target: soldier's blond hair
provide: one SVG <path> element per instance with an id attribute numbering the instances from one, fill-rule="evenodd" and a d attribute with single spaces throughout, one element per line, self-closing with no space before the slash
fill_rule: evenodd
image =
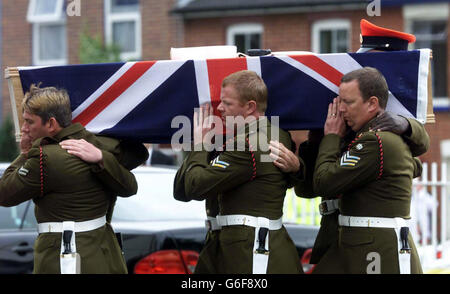
<path id="1" fill-rule="evenodd" d="M 43 125 L 53 116 L 62 128 L 66 127 L 71 124 L 72 116 L 70 101 L 67 91 L 63 89 L 58 89 L 54 87 L 49 87 L 39 88 L 40 84 L 36 85 L 32 84 L 29 90 L 25 95 L 22 101 L 22 112 L 27 112 L 39 116 L 42 120 Z"/>
<path id="2" fill-rule="evenodd" d="M 268 92 L 267 87 L 262 79 L 253 71 L 246 70 L 242 70 L 229 75 L 222 82 L 222 88 L 230 85 L 234 87 L 237 92 L 242 103 L 245 103 L 251 100 L 256 101 L 258 111 L 264 113 L 267 107 L 267 102 Z"/>

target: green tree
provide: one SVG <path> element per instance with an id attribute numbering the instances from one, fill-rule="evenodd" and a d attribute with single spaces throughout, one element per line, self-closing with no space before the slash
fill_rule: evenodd
<path id="1" fill-rule="evenodd" d="M 80 36 L 79 55 L 79 59 L 82 64 L 101 63 L 120 62 L 120 49 L 116 44 L 106 45 L 104 44 L 100 35 L 98 34 L 92 36 L 89 34 L 87 26 L 85 26 Z"/>
<path id="2" fill-rule="evenodd" d="M 18 156 L 19 152 L 17 144 L 15 140 L 14 127 L 12 122 L 10 118 L 7 118 L 2 124 L 0 128 L 0 162 L 10 162 L 14 160 Z"/>

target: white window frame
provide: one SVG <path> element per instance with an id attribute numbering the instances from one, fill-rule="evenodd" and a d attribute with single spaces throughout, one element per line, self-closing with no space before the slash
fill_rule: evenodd
<path id="1" fill-rule="evenodd" d="M 315 53 L 320 53 L 320 32 L 323 30 L 331 30 L 346 29 L 348 33 L 347 46 L 348 50 L 351 50 L 351 24 L 350 20 L 346 19 L 331 19 L 327 20 L 320 20 L 313 23 L 311 31 L 312 37 L 312 46 L 311 50 Z"/>
<path id="2" fill-rule="evenodd" d="M 434 4 L 423 4 L 407 5 L 403 6 L 403 17 L 405 25 L 405 31 L 412 34 L 412 26 L 414 21 L 449 21 L 449 15 L 450 11 L 448 3 L 436 3 Z M 450 98 L 446 96 L 447 97 L 433 97 L 433 107 L 444 109 L 450 109 Z M 449 46 L 447 49 L 447 58 L 450 59 L 450 54 L 448 54 Z M 447 80 L 449 77 L 447 75 Z M 450 32 L 447 33 L 450 35 Z M 448 89 L 447 92 L 448 95 Z"/>
<path id="3" fill-rule="evenodd" d="M 228 27 L 227 30 L 227 45 L 235 45 L 234 40 L 234 36 L 237 34 L 260 34 L 261 36 L 261 45 L 262 47 L 264 29 L 263 25 L 258 23 L 242 23 L 238 24 L 234 24 Z M 241 52 L 245 54 L 247 53 L 245 52 Z"/>
<path id="4" fill-rule="evenodd" d="M 67 30 L 65 26 L 66 22 L 66 16 L 63 12 L 64 0 L 57 0 L 54 13 L 49 14 L 35 15 L 34 13 L 36 6 L 38 0 L 30 0 L 27 13 L 27 19 L 32 25 L 32 63 L 35 65 L 64 65 L 68 63 L 67 50 Z M 64 57 L 60 59 L 46 59 L 44 60 L 40 59 L 40 39 L 39 32 L 41 27 L 48 25 L 63 25 L 64 34 L 63 38 L 64 40 L 64 44 L 62 49 L 64 52 Z"/>
<path id="5" fill-rule="evenodd" d="M 30 0 L 27 13 L 27 18 L 28 22 L 32 23 L 41 22 L 56 22 L 60 21 L 63 17 L 63 14 L 64 0 L 56 0 L 55 10 L 54 13 L 37 15 L 34 14 L 38 0 Z"/>
<path id="6" fill-rule="evenodd" d="M 104 0 L 105 20 L 105 39 L 108 44 L 112 44 L 113 40 L 113 25 L 115 22 L 134 21 L 136 25 L 135 26 L 135 46 L 136 50 L 133 52 L 121 52 L 120 56 L 121 60 L 125 61 L 132 60 L 140 60 L 142 56 L 142 38 L 141 15 L 140 8 L 135 12 L 118 12 L 112 13 L 111 10 L 112 4 L 112 0 Z"/>

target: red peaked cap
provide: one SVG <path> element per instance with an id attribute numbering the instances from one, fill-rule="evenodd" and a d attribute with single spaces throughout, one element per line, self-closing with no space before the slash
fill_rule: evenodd
<path id="1" fill-rule="evenodd" d="M 362 19 L 360 23 L 361 35 L 362 38 L 361 43 L 361 48 L 367 48 L 386 51 L 407 50 L 408 43 L 412 43 L 416 41 L 416 37 L 414 35 L 398 31 L 377 26 L 364 19 Z"/>

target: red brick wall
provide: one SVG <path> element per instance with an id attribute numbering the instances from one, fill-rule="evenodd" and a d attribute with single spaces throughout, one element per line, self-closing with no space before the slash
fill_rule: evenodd
<path id="1" fill-rule="evenodd" d="M 263 48 L 269 48 L 273 51 L 292 51 L 296 50 L 305 51 L 310 51 L 310 30 L 308 21 L 304 14 L 295 14 L 290 16 L 278 15 L 274 15 L 265 17 L 263 22 L 264 28 L 264 34 L 263 38 L 264 42 Z"/>
<path id="2" fill-rule="evenodd" d="M 154 0 L 141 1 L 142 36 L 142 60 L 155 60 L 170 59 L 170 47 L 183 47 L 182 30 L 182 20 L 177 16 L 169 15 L 169 11 L 174 7 L 175 0 L 166 1 Z"/>
<path id="3" fill-rule="evenodd" d="M 185 38 L 185 47 L 199 46 L 216 45 L 222 45 L 226 44 L 226 31 L 225 26 L 223 22 L 230 23 L 223 19 L 217 19 L 214 18 L 210 19 L 202 19 L 186 20 L 184 26 Z"/>
<path id="4" fill-rule="evenodd" d="M 183 46 L 178 39 L 177 29 L 180 22 L 178 17 L 170 17 L 168 11 L 172 8 L 174 0 L 166 1 L 150 0 L 140 1 L 141 23 L 142 51 L 141 60 L 169 59 L 170 46 Z M 93 35 L 99 35 L 104 39 L 104 26 L 105 22 L 104 17 L 104 3 L 100 0 L 82 1 L 82 9 L 80 17 L 68 17 L 67 28 L 68 32 L 69 64 L 75 64 L 79 63 L 78 55 L 79 43 L 79 36 L 83 27 L 87 25 L 89 32 Z"/>
<path id="5" fill-rule="evenodd" d="M 394 29 L 403 30 L 403 19 L 401 9 L 386 9 L 382 10 L 382 17 L 368 17 L 365 11 L 320 12 L 310 13 L 304 13 L 284 14 L 260 16 L 246 16 L 217 18 L 191 19 L 185 21 L 185 47 L 196 46 L 219 45 L 226 44 L 226 34 L 227 28 L 231 25 L 241 23 L 260 23 L 264 26 L 263 43 L 263 47 L 272 49 L 272 51 L 289 51 L 294 50 L 309 51 L 312 49 L 311 42 L 311 32 L 312 26 L 315 21 L 337 18 L 350 20 L 352 28 L 351 51 L 356 51 L 360 46 L 360 33 L 359 24 L 361 19 L 365 18 L 374 23 Z"/>
<path id="6" fill-rule="evenodd" d="M 440 142 L 443 140 L 450 139 L 450 112 L 435 112 L 436 119 L 436 123 L 432 124 L 426 124 L 426 129 L 430 137 L 431 145 L 429 151 L 425 155 L 421 157 L 422 161 L 429 162 L 441 162 Z"/>
<path id="7" fill-rule="evenodd" d="M 29 65 L 31 62 L 31 48 L 32 44 L 31 33 L 32 26 L 26 22 L 26 17 L 28 6 L 28 0 L 17 0 L 15 1 L 2 1 L 2 48 L 2 71 L 9 66 Z M 9 116 L 12 118 L 11 107 L 7 82 L 3 78 L 2 85 L 2 98 L 3 102 L 2 113 L 2 117 L 5 118 Z M 4 77 L 3 72 L 1 77 Z"/>
<path id="8" fill-rule="evenodd" d="M 320 19 L 335 18 L 350 18 L 353 26 L 352 35 L 352 50 L 359 48 L 359 20 L 366 16 L 364 11 L 355 12 L 355 11 L 334 12 L 257 16 L 247 16 L 207 19 L 187 20 L 183 22 L 179 16 L 170 15 L 169 12 L 173 7 L 175 0 L 166 1 L 152 0 L 141 1 L 142 41 L 142 60 L 168 59 L 171 47 L 214 45 L 226 44 L 226 28 L 233 24 L 243 22 L 254 22 L 263 24 L 265 32 L 263 39 L 263 47 L 272 49 L 273 51 L 292 50 L 311 50 L 311 26 L 313 22 Z M 16 1 L 4 1 L 3 6 L 3 66 L 30 65 L 32 61 L 31 26 L 26 20 L 26 15 L 29 0 L 20 0 Z M 78 50 L 80 33 L 83 27 L 87 26 L 91 34 L 104 36 L 104 5 L 102 0 L 81 1 L 81 16 L 67 17 L 68 64 L 79 64 Z M 402 25 L 400 10 L 393 10 L 383 9 L 380 21 L 393 28 L 401 29 Z M 3 95 L 4 99 L 3 114 L 10 113 L 8 86 L 3 81 Z M 376 16 L 370 20 L 377 23 Z"/>
<path id="9" fill-rule="evenodd" d="M 376 24 L 394 29 L 403 30 L 403 19 L 401 9 L 394 8 L 390 9 L 383 8 L 381 17 L 368 17 L 364 10 L 354 11 L 302 13 L 259 16 L 241 16 L 217 18 L 208 18 L 184 21 L 178 16 L 170 15 L 169 12 L 173 7 L 175 0 L 166 1 L 152 0 L 141 1 L 142 41 L 142 60 L 168 59 L 171 47 L 214 45 L 226 44 L 226 31 L 228 26 L 238 23 L 260 23 L 264 26 L 263 47 L 274 51 L 295 50 L 311 51 L 311 32 L 312 24 L 318 20 L 334 18 L 343 18 L 351 20 L 352 28 L 351 51 L 356 51 L 359 47 L 359 23 L 362 17 Z M 3 39 L 2 45 L 3 49 L 2 57 L 4 66 L 30 65 L 32 61 L 32 26 L 26 20 L 26 16 L 29 0 L 17 0 L 15 1 L 3 1 L 2 29 Z M 92 35 L 99 34 L 102 38 L 104 34 L 104 5 L 102 0 L 91 0 L 81 2 L 81 16 L 67 17 L 68 62 L 73 65 L 78 63 L 79 36 L 84 25 L 88 27 Z M 422 159 L 429 162 L 440 161 L 440 141 L 450 137 L 450 113 L 436 113 L 437 124 L 431 124 L 426 127 L 430 135 L 432 144 L 430 150 Z M 3 118 L 11 113 L 7 83 L 3 79 Z M 305 139 L 305 132 L 295 132 L 294 137 L 298 143 Z M 450 78 L 450 65 L 447 76 Z M 450 80 L 448 85 L 450 93 Z M 450 30 L 450 18 L 448 25 Z M 450 39 L 448 43 L 450 49 Z"/>
<path id="10" fill-rule="evenodd" d="M 81 1 L 81 9 L 80 16 L 75 16 L 67 17 L 67 37 L 68 59 L 68 64 L 79 64 L 79 54 L 80 36 L 84 29 L 87 29 L 88 33 L 93 37 L 99 35 L 103 40 L 104 36 L 104 5 L 103 1 Z"/>
<path id="11" fill-rule="evenodd" d="M 142 60 L 169 59 L 171 47 L 183 47 L 183 24 L 180 17 L 168 14 L 173 7 L 175 0 L 166 1 L 152 0 L 141 0 L 142 39 Z M 26 19 L 29 1 L 25 0 L 3 1 L 2 20 L 3 48 L 2 59 L 4 67 L 11 66 L 17 66 L 32 65 L 32 25 Z M 79 45 L 80 35 L 84 27 L 88 28 L 89 33 L 93 36 L 98 35 L 104 39 L 104 0 L 81 1 L 81 16 L 67 17 L 67 36 L 68 64 L 79 64 Z M 3 80 L 2 96 L 3 98 L 2 117 L 6 117 L 11 114 L 11 109 L 7 81 Z"/>

